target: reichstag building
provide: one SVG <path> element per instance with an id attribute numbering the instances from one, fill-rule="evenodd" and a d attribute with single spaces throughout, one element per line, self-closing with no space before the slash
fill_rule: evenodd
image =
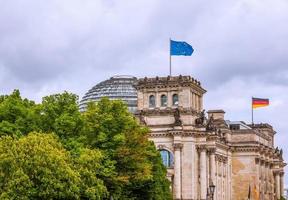
<path id="1" fill-rule="evenodd" d="M 171 182 L 174 199 L 180 200 L 204 200 L 212 197 L 217 200 L 246 200 L 250 192 L 251 199 L 270 200 L 278 200 L 283 195 L 284 179 L 284 170 L 285 164 L 283 160 L 282 150 L 274 146 L 274 137 L 276 133 L 271 125 L 265 123 L 257 124 L 248 124 L 241 121 L 231 121 L 225 118 L 225 111 L 221 109 L 210 110 L 206 112 L 203 108 L 203 99 L 206 92 L 199 81 L 189 76 L 175 76 L 146 78 L 138 78 L 127 76 L 115 76 L 96 85 L 86 93 L 80 103 L 80 109 L 84 111 L 88 101 L 97 101 L 102 97 L 106 96 L 112 99 L 121 99 L 126 102 L 130 111 L 138 118 L 140 123 L 150 128 L 150 139 L 154 142 L 162 157 L 163 162 L 167 169 L 167 177 Z"/>

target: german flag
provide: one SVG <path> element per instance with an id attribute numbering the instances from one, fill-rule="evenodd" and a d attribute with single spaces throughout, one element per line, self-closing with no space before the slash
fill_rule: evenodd
<path id="1" fill-rule="evenodd" d="M 264 107 L 269 105 L 269 99 L 256 98 L 252 97 L 252 106 L 253 110 L 255 108 Z"/>

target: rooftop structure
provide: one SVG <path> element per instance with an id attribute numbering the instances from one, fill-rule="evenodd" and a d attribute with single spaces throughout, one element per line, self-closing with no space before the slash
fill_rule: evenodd
<path id="1" fill-rule="evenodd" d="M 122 100 L 126 102 L 129 110 L 131 112 L 135 112 L 137 108 L 137 94 L 136 90 L 133 86 L 137 80 L 137 78 L 132 76 L 122 75 L 120 76 L 114 76 L 107 80 L 101 82 L 90 89 L 84 96 L 80 102 L 80 111 L 85 111 L 86 107 L 89 102 L 96 102 L 100 100 L 100 99 L 104 97 L 108 97 L 110 99 L 118 99 Z"/>

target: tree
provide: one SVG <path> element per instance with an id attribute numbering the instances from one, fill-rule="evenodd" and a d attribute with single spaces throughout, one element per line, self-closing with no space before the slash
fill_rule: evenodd
<path id="1" fill-rule="evenodd" d="M 47 96 L 43 98 L 42 103 L 40 107 L 41 119 L 41 128 L 43 132 L 53 132 L 63 139 L 68 139 L 72 137 L 79 136 L 80 131 L 82 128 L 83 121 L 82 123 L 81 113 L 79 112 L 78 101 L 78 96 L 74 94 L 65 91 L 64 93 L 51 95 Z"/>
<path id="2" fill-rule="evenodd" d="M 0 136 L 5 135 L 18 136 L 25 135 L 34 130 L 39 130 L 37 123 L 37 107 L 35 103 L 26 99 L 22 99 L 18 90 L 14 90 L 11 95 L 0 96 Z"/>
<path id="3" fill-rule="evenodd" d="M 32 101 L 21 98 L 19 91 L 15 90 L 11 95 L 0 96 L 0 198 L 14 199 L 20 197 L 27 197 L 27 199 L 108 199 L 111 195 L 115 199 L 137 199 L 162 200 L 171 199 L 171 193 L 169 189 L 169 183 L 166 177 L 166 169 L 162 163 L 160 155 L 153 143 L 148 140 L 148 129 L 139 125 L 136 119 L 128 110 L 126 105 L 120 100 L 114 101 L 104 98 L 96 104 L 91 102 L 86 112 L 80 113 L 78 106 L 78 96 L 65 92 L 44 97 L 41 104 L 36 104 Z"/>
<path id="4" fill-rule="evenodd" d="M 173 200 L 170 188 L 170 183 L 166 177 L 166 169 L 162 162 L 161 156 L 159 151 L 157 151 L 153 142 L 150 142 L 150 145 L 147 147 L 147 151 L 150 151 L 149 158 L 152 164 L 152 177 L 150 180 L 139 182 L 134 182 L 128 186 L 128 191 L 133 191 L 129 193 L 136 195 L 135 196 L 135 199 L 140 200 Z"/>
<path id="5" fill-rule="evenodd" d="M 140 126 L 132 114 L 128 110 L 126 106 L 123 102 L 118 100 L 111 101 L 105 97 L 96 104 L 91 103 L 84 114 L 84 133 L 87 137 L 87 144 L 94 148 L 98 148 L 104 151 L 110 159 L 116 162 L 115 165 L 117 174 L 116 181 L 110 182 L 105 182 L 109 191 L 113 194 L 114 198 L 125 199 L 171 199 L 171 193 L 169 190 L 169 183 L 165 176 L 166 176 L 166 169 L 162 164 L 160 155 L 155 148 L 154 144 L 148 140 L 148 134 L 149 130 L 145 127 Z M 142 194 L 147 194 L 143 196 L 139 196 Z M 163 192 L 159 191 L 164 188 Z"/>
<path id="6" fill-rule="evenodd" d="M 101 163 L 103 157 L 100 151 L 83 149 L 83 153 L 79 157 L 74 160 L 69 153 L 62 146 L 58 141 L 56 136 L 51 134 L 30 133 L 28 136 L 17 139 L 7 136 L 0 137 L 0 199 L 96 199 L 100 200 L 107 196 L 107 190 L 101 179 L 97 178 L 97 174 L 103 173 Z"/>

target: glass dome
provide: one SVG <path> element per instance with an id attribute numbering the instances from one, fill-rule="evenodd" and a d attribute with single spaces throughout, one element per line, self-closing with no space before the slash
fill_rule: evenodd
<path id="1" fill-rule="evenodd" d="M 80 102 L 80 111 L 85 111 L 88 102 L 95 102 L 99 101 L 102 97 L 107 97 L 110 99 L 120 99 L 126 102 L 129 110 L 131 112 L 135 112 L 137 109 L 137 94 L 136 90 L 133 85 L 136 83 L 137 79 L 136 77 L 123 75 L 121 76 L 114 76 L 109 79 L 99 83 L 92 88 L 85 94 Z"/>

